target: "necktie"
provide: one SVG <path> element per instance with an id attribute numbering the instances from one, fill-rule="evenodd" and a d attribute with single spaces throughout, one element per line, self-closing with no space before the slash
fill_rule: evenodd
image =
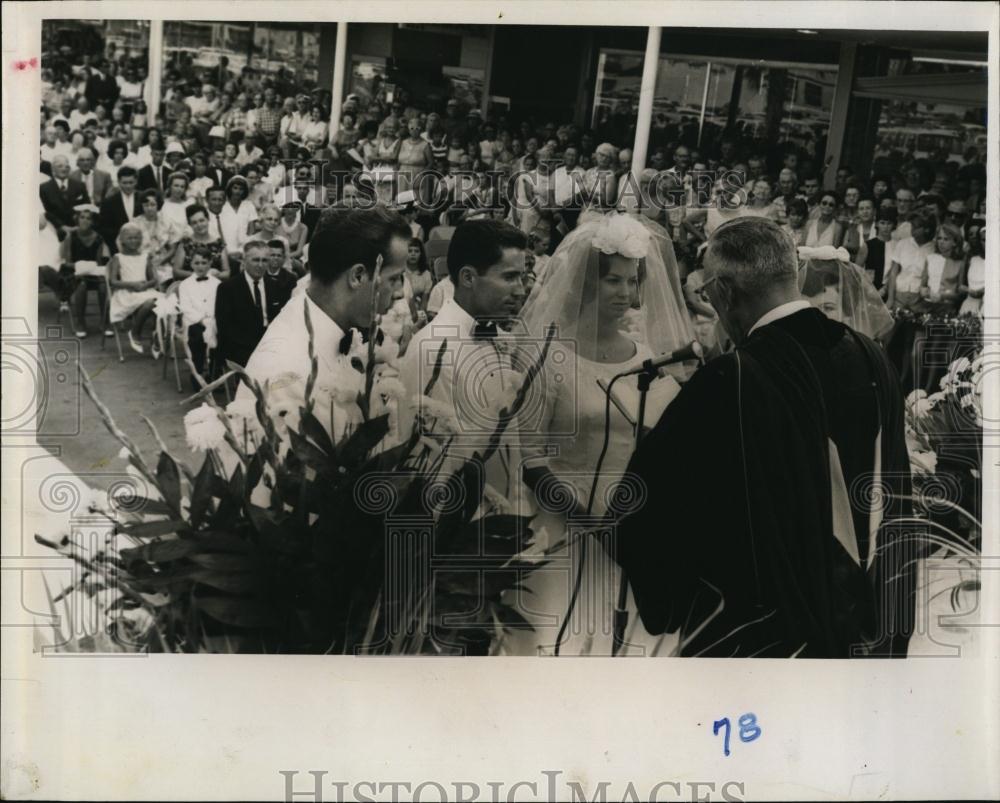
<path id="1" fill-rule="evenodd" d="M 155 168 L 155 173 L 157 188 L 162 191 L 162 180 L 161 167 L 157 166 Z"/>
<path id="2" fill-rule="evenodd" d="M 224 247 L 226 246 L 226 243 L 222 228 L 220 214 L 215 212 L 215 217 L 217 224 L 218 231 L 219 237 L 222 242 Z"/>
<path id="3" fill-rule="evenodd" d="M 207 281 L 209 277 L 207 276 L 198 276 L 200 277 L 196 277 L 196 281 L 199 282 Z"/>
<path id="4" fill-rule="evenodd" d="M 263 305 L 260 287 L 260 279 L 254 279 L 253 284 L 254 302 L 257 309 L 260 314 L 262 324 L 264 320 L 263 311 Z"/>

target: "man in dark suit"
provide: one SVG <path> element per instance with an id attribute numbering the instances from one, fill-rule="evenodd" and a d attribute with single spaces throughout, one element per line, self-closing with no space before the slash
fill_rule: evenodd
<path id="1" fill-rule="evenodd" d="M 161 195 L 165 195 L 168 185 L 171 170 L 165 162 L 166 147 L 162 144 L 152 145 L 150 150 L 152 163 L 141 168 L 138 173 L 138 187 L 140 191 L 151 189 L 157 190 Z"/>
<path id="2" fill-rule="evenodd" d="M 141 203 L 137 189 L 137 171 L 129 166 L 122 166 L 117 171 L 119 190 L 108 195 L 101 203 L 97 229 L 113 254 L 117 251 L 116 239 L 119 231 L 124 224 L 141 215 Z"/>
<path id="3" fill-rule="evenodd" d="M 233 177 L 233 173 L 223 167 L 224 153 L 224 149 L 220 147 L 215 147 L 212 151 L 209 158 L 209 163 L 205 174 L 212 179 L 215 185 L 225 188 L 229 181 Z"/>
<path id="4" fill-rule="evenodd" d="M 269 255 L 269 263 L 265 279 L 267 286 L 267 304 L 268 320 L 274 320 L 290 298 L 297 283 L 295 276 L 286 267 L 286 242 L 278 239 L 268 241 Z"/>
<path id="5" fill-rule="evenodd" d="M 680 631 L 681 656 L 848 657 L 859 655 L 904 655 L 913 626 L 915 561 L 914 540 L 894 522 L 908 515 L 909 463 L 904 434 L 904 405 L 898 377 L 882 350 L 867 338 L 812 307 L 799 293 L 795 245 L 774 220 L 744 216 L 720 226 L 711 236 L 704 258 L 704 291 L 737 348 L 705 364 L 685 385 L 634 454 L 626 476 L 645 489 L 643 505 L 627 505 L 617 530 L 616 558 L 626 571 L 643 625 L 651 634 Z"/>
<path id="6" fill-rule="evenodd" d="M 95 154 L 89 147 L 83 147 L 78 151 L 76 160 L 77 164 L 77 169 L 70 173 L 70 178 L 83 183 L 93 204 L 100 205 L 112 190 L 111 175 L 95 168 Z"/>
<path id="7" fill-rule="evenodd" d="M 265 241 L 248 241 L 243 248 L 242 271 L 232 276 L 218 287 L 216 298 L 215 316 L 218 332 L 219 352 L 223 360 L 229 360 L 245 366 L 254 350 L 261 339 L 270 320 L 268 312 L 271 301 L 268 296 L 272 286 L 265 279 L 269 263 L 269 246 Z"/>
<path id="8" fill-rule="evenodd" d="M 70 177 L 70 164 L 67 158 L 61 154 L 53 157 L 51 162 L 53 178 L 40 185 L 39 192 L 46 216 L 56 229 L 61 240 L 65 235 L 66 230 L 74 225 L 74 207 L 80 204 L 85 204 L 90 202 L 85 185 Z"/>

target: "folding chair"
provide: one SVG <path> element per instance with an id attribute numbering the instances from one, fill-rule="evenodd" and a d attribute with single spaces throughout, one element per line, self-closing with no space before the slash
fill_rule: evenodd
<path id="1" fill-rule="evenodd" d="M 433 241 L 442 240 L 446 242 L 451 238 L 455 230 L 455 226 L 441 224 L 431 229 L 428 235 L 428 245 Z"/>
<path id="2" fill-rule="evenodd" d="M 447 257 L 438 257 L 433 262 L 432 266 L 435 278 L 435 281 L 439 281 L 448 275 Z"/>
<path id="3" fill-rule="evenodd" d="M 104 350 L 106 339 L 106 332 L 109 327 L 112 330 L 115 341 L 120 362 L 124 362 L 124 356 L 119 336 L 118 323 L 110 321 L 110 310 L 112 293 L 107 268 L 105 268 L 105 273 L 104 278 L 106 289 L 106 300 L 104 318 L 106 325 L 102 330 L 101 349 Z"/>
<path id="4" fill-rule="evenodd" d="M 426 256 L 430 264 L 434 264 L 435 259 L 445 257 L 446 259 L 450 243 L 450 239 L 434 239 L 427 242 L 424 246 Z"/>

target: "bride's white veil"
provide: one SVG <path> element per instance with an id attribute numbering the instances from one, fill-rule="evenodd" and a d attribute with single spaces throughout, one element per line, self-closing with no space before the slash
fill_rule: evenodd
<path id="1" fill-rule="evenodd" d="M 862 268 L 850 262 L 849 256 L 845 249 L 828 247 L 815 248 L 799 247 L 798 254 L 800 262 L 799 275 L 799 284 L 802 294 L 814 305 L 830 317 L 841 322 L 873 339 L 884 338 L 893 327 L 893 318 L 877 290 Z"/>
<path id="2" fill-rule="evenodd" d="M 623 321 L 623 331 L 650 350 L 655 358 L 688 345 L 694 338 L 692 326 L 681 295 L 679 278 L 671 244 L 664 229 L 659 237 L 654 230 L 656 224 L 641 217 L 613 212 L 602 216 L 590 215 L 562 240 L 547 265 L 543 281 L 536 283 L 521 313 L 522 326 L 532 338 L 542 338 L 550 325 L 555 324 L 559 338 L 573 343 L 592 336 L 597 327 L 595 298 L 601 273 L 601 254 L 618 254 L 638 260 L 639 288 L 631 308 Z M 665 261 L 665 253 L 671 261 L 669 267 Z"/>

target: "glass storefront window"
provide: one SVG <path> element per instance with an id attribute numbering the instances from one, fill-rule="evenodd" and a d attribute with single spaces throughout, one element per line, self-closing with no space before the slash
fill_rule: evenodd
<path id="1" fill-rule="evenodd" d="M 318 77 L 319 33 L 313 29 L 243 22 L 239 23 L 167 21 L 164 27 L 164 47 L 168 69 L 175 69 L 187 77 L 194 77 L 194 70 L 217 67 L 222 56 L 227 57 L 229 70 L 236 73 L 249 66 L 267 75 L 289 74 L 296 83 L 306 88 L 315 86 Z"/>
<path id="2" fill-rule="evenodd" d="M 350 92 L 357 96 L 360 111 L 364 113 L 383 91 L 387 70 L 384 58 L 363 56 L 355 56 L 352 60 L 351 85 Z"/>
<path id="3" fill-rule="evenodd" d="M 889 63 L 889 76 L 928 76 L 928 82 L 934 80 L 933 92 L 937 102 L 927 100 L 928 90 L 922 97 L 904 87 L 883 97 L 876 141 L 876 157 L 895 167 L 908 159 L 927 159 L 965 165 L 970 159 L 983 161 L 986 153 L 987 111 L 985 102 L 986 68 L 961 63 L 927 62 L 914 59 L 894 59 Z M 982 82 L 982 99 L 977 102 L 967 89 L 967 82 L 977 78 Z M 936 82 L 948 76 L 956 81 L 956 89 L 953 93 Z"/>
<path id="4" fill-rule="evenodd" d="M 713 140 L 723 131 L 730 128 L 746 139 L 795 142 L 811 154 L 828 129 L 836 71 L 836 66 L 744 60 L 673 56 L 660 58 L 654 102 L 654 125 L 676 126 L 680 137 L 695 144 Z M 634 122 L 637 112 L 644 57 L 641 52 L 604 49 L 600 52 L 592 124 L 595 128 L 625 133 Z"/>

